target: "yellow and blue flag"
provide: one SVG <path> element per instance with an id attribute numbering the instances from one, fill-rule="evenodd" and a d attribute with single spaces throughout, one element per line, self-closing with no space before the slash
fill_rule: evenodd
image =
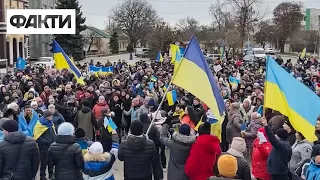
<path id="1" fill-rule="evenodd" d="M 117 127 L 115 123 L 113 122 L 112 118 L 105 117 L 104 120 L 104 126 L 111 134 L 112 131 L 117 129 Z"/>
<path id="2" fill-rule="evenodd" d="M 169 87 L 167 83 L 166 85 L 163 86 L 163 91 L 166 91 L 168 88 Z"/>
<path id="3" fill-rule="evenodd" d="M 174 44 L 170 44 L 170 54 L 172 59 L 171 60 L 171 64 L 177 64 L 175 63 L 176 61 L 180 62 L 182 58 L 181 55 L 180 51 L 180 47 Z"/>
<path id="4" fill-rule="evenodd" d="M 302 51 L 300 57 L 302 59 L 306 58 L 306 46 Z"/>
<path id="5" fill-rule="evenodd" d="M 169 106 L 173 106 L 177 100 L 177 94 L 176 90 L 171 90 L 173 91 L 168 92 L 166 97 L 167 97 L 168 104 Z"/>
<path id="6" fill-rule="evenodd" d="M 93 65 L 89 65 L 89 72 L 97 72 L 101 71 L 101 67 L 98 67 Z"/>
<path id="7" fill-rule="evenodd" d="M 199 45 L 194 35 L 192 37 L 187 47 L 183 58 L 180 63 L 179 67 L 176 73 L 175 72 L 172 79 L 172 83 L 184 89 L 200 99 L 210 108 L 212 112 L 221 124 L 225 116 L 224 115 L 225 105 L 219 89 L 217 86 L 217 83 L 214 78 L 211 70 L 208 65 L 206 61 Z"/>
<path id="8" fill-rule="evenodd" d="M 26 69 L 26 60 L 20 57 L 18 57 L 16 63 L 16 69 L 18 69 L 22 70 Z"/>
<path id="9" fill-rule="evenodd" d="M 106 74 L 107 73 L 113 73 L 114 69 L 114 67 L 112 66 L 108 66 L 110 67 L 101 67 L 101 71 L 99 72 L 104 73 Z"/>
<path id="10" fill-rule="evenodd" d="M 295 130 L 302 133 L 305 137 L 305 138 L 311 142 L 317 140 L 316 136 L 314 135 L 316 122 L 320 114 L 320 99 L 315 93 L 302 83 L 296 79 L 280 66 L 277 63 L 272 57 L 268 56 L 267 61 L 266 73 L 265 86 L 265 108 L 269 108 L 278 111 L 289 118 L 289 120 Z"/>
<path id="11" fill-rule="evenodd" d="M 217 136 L 221 141 L 221 125 L 216 117 L 213 115 L 211 110 L 208 110 L 207 114 L 206 112 L 207 120 L 210 123 L 211 127 L 211 134 Z M 201 120 L 200 120 L 194 129 L 195 129 L 197 132 L 200 126 L 201 125 L 205 123 Z"/>
<path id="12" fill-rule="evenodd" d="M 229 76 L 229 82 L 233 89 L 234 88 L 235 88 L 239 85 L 240 81 L 240 80 L 232 76 Z"/>
<path id="13" fill-rule="evenodd" d="M 150 79 L 151 81 L 156 82 L 158 79 L 156 76 L 152 75 Z"/>
<path id="14" fill-rule="evenodd" d="M 156 57 L 156 62 L 161 62 L 161 64 L 164 60 L 162 55 L 160 50 L 159 52 L 158 50 L 157 59 Z"/>
<path id="15" fill-rule="evenodd" d="M 53 40 L 53 45 L 52 43 L 53 48 L 53 52 L 55 63 L 57 69 L 64 69 L 66 68 L 71 70 L 75 77 L 78 83 L 82 85 L 86 85 L 84 81 L 81 73 L 74 63 L 70 58 L 64 51 L 61 47 L 56 40 Z"/>

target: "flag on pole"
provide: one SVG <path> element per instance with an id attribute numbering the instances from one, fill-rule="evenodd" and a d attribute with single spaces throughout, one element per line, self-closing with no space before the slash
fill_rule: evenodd
<path id="1" fill-rule="evenodd" d="M 306 58 L 306 46 L 302 51 L 300 57 L 302 59 Z"/>
<path id="2" fill-rule="evenodd" d="M 18 57 L 17 60 L 16 65 L 16 69 L 18 69 L 22 70 L 26 69 L 26 60 L 20 57 Z"/>
<path id="3" fill-rule="evenodd" d="M 160 50 L 159 52 L 158 50 L 157 59 L 156 57 L 156 62 L 158 62 L 162 63 L 164 61 L 163 57 Z"/>
<path id="4" fill-rule="evenodd" d="M 177 94 L 176 90 L 171 90 L 173 91 L 169 91 L 167 94 L 167 98 L 168 104 L 169 106 L 173 106 L 177 100 Z"/>

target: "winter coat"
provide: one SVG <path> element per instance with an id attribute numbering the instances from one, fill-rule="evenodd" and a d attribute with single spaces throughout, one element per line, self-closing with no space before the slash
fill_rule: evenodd
<path id="1" fill-rule="evenodd" d="M 250 166 L 248 162 L 244 157 L 243 154 L 235 150 L 231 149 L 230 149 L 226 152 L 221 154 L 219 157 L 222 155 L 227 154 L 234 156 L 237 160 L 238 169 L 236 175 L 235 179 L 236 178 L 244 180 L 251 180 L 251 177 Z M 216 175 L 220 174 L 219 173 L 217 165 L 217 163 L 214 167 L 214 174 Z M 218 160 L 220 158 L 217 158 L 217 162 Z"/>
<path id="2" fill-rule="evenodd" d="M 226 131 L 227 131 L 226 138 L 227 142 L 230 144 L 231 144 L 234 137 L 241 137 L 241 125 L 243 122 L 241 114 L 239 110 L 234 109 L 230 109 L 228 116 L 228 121 Z"/>
<path id="3" fill-rule="evenodd" d="M 55 179 L 60 180 L 83 180 L 83 176 L 81 170 L 82 169 L 84 164 L 82 152 L 81 148 L 79 144 L 75 143 L 75 136 L 68 136 L 58 135 L 56 138 L 56 142 L 51 145 L 49 149 L 48 158 L 48 165 L 49 169 L 53 169 L 54 166 L 55 168 Z"/>
<path id="4" fill-rule="evenodd" d="M 309 165 L 307 166 L 309 167 L 305 167 L 305 171 L 304 175 L 306 180 L 316 180 L 320 179 L 320 164 L 315 164 L 314 159 L 312 159 Z"/>
<path id="5" fill-rule="evenodd" d="M 113 154 L 106 152 L 105 153 L 96 155 L 91 155 L 90 153 L 86 153 L 84 156 L 84 163 L 83 176 L 84 180 L 114 180 L 114 177 L 112 167 L 114 163 L 116 160 L 116 156 Z"/>
<path id="6" fill-rule="evenodd" d="M 185 165 L 189 156 L 191 147 L 194 142 L 195 142 L 196 138 L 195 136 L 189 136 L 183 135 L 177 132 L 173 132 L 172 139 L 167 138 L 168 132 L 168 126 L 163 126 L 162 130 L 161 131 L 160 139 L 163 145 L 167 146 L 170 150 L 170 155 L 169 159 L 167 176 L 167 180 L 187 180 L 191 179 L 185 174 Z"/>
<path id="7" fill-rule="evenodd" d="M 36 125 L 34 129 L 34 133 L 37 134 L 41 134 L 40 137 L 39 137 L 35 135 L 34 137 L 38 145 L 39 149 L 48 150 L 50 146 L 55 140 L 56 134 L 55 130 L 53 126 L 49 127 L 45 127 L 44 125 L 40 125 L 41 119 Z M 40 118 L 45 120 L 42 121 L 48 121 L 43 117 Z M 42 130 L 42 129 L 46 128 L 46 130 Z"/>
<path id="8" fill-rule="evenodd" d="M 193 122 L 188 114 L 184 114 L 181 120 L 182 125 L 183 124 L 188 124 L 193 130 L 196 126 L 197 125 L 193 123 L 195 122 Z"/>
<path id="9" fill-rule="evenodd" d="M 312 144 L 308 141 L 305 139 L 306 140 L 298 141 L 298 140 L 293 144 L 291 148 L 292 148 L 292 154 L 291 159 L 289 163 L 289 169 L 291 173 L 295 173 L 295 172 L 300 165 L 306 160 L 311 158 L 312 148 Z"/>
<path id="10" fill-rule="evenodd" d="M 291 147 L 296 141 L 296 134 L 295 136 L 296 131 L 291 131 L 288 136 L 287 140 L 289 143 Z"/>
<path id="11" fill-rule="evenodd" d="M 208 178 L 208 180 L 241 180 L 239 179 L 227 178 L 221 177 L 217 177 L 211 176 L 213 177 Z"/>
<path id="12" fill-rule="evenodd" d="M 251 115 L 254 111 L 255 106 L 250 105 L 249 111 L 247 112 L 243 106 L 243 104 L 241 104 L 240 107 L 240 112 L 242 115 L 243 119 L 245 123 L 249 123 L 251 118 Z"/>
<path id="13" fill-rule="evenodd" d="M 258 143 L 260 142 L 258 138 L 253 142 L 252 161 L 252 173 L 255 177 L 260 179 L 263 180 L 270 180 L 270 176 L 267 172 L 267 159 L 272 149 L 272 146 L 270 142 L 266 142 L 261 144 Z"/>
<path id="14" fill-rule="evenodd" d="M 87 138 L 76 138 L 75 143 L 79 144 L 81 148 L 83 156 L 84 155 L 87 153 L 88 147 L 90 147 L 90 144 L 94 143 L 93 142 L 88 140 Z"/>
<path id="15" fill-rule="evenodd" d="M 107 103 L 105 102 L 103 103 L 98 103 L 93 107 L 92 112 L 97 120 L 98 119 L 102 116 L 102 109 L 107 108 L 105 109 L 110 109 Z"/>
<path id="16" fill-rule="evenodd" d="M 116 102 L 115 101 L 111 101 L 111 107 L 110 105 L 111 111 L 113 111 L 115 113 L 115 117 L 114 115 L 113 120 L 117 126 L 117 127 L 121 127 L 122 123 L 121 121 L 122 117 L 123 112 L 122 114 L 121 104 L 121 100 L 120 100 Z"/>
<path id="17" fill-rule="evenodd" d="M 74 127 L 77 128 L 82 128 L 85 132 L 85 137 L 89 139 L 90 140 L 94 140 L 94 134 L 95 136 L 94 129 L 94 128 L 97 129 L 99 128 L 96 120 L 94 115 L 92 113 L 89 107 L 83 106 L 80 111 L 79 110 L 75 118 L 74 123 Z"/>
<path id="18" fill-rule="evenodd" d="M 160 132 L 156 127 L 155 125 L 152 125 L 148 135 L 148 138 L 153 141 L 157 149 L 158 148 L 161 146 L 160 137 Z M 149 122 L 148 118 L 147 121 L 145 121 L 141 119 L 141 121 L 143 124 L 143 133 L 146 133 L 149 127 L 151 122 Z"/>
<path id="19" fill-rule="evenodd" d="M 150 112 L 150 108 L 145 105 L 142 105 L 137 111 L 137 117 L 139 121 L 140 119 L 141 114 L 149 114 Z"/>
<path id="20" fill-rule="evenodd" d="M 271 128 L 274 134 L 275 132 L 276 134 L 276 131 L 280 128 L 282 128 L 285 121 L 286 121 L 286 117 L 282 115 L 277 115 L 273 117 L 268 121 L 268 123 Z"/>
<path id="21" fill-rule="evenodd" d="M 248 148 L 252 148 L 253 146 L 253 142 L 256 138 L 257 137 L 257 133 L 258 129 L 262 127 L 262 124 L 257 120 L 251 120 L 251 121 L 248 127 L 247 128 L 245 133 L 244 136 L 246 144 L 246 145 Z"/>
<path id="22" fill-rule="evenodd" d="M 125 110 L 124 109 L 123 114 L 127 116 L 131 116 L 131 122 L 135 120 L 139 120 L 137 113 L 137 112 L 139 108 L 138 106 L 134 107 L 130 107 L 132 108 L 128 111 Z"/>
<path id="23" fill-rule="evenodd" d="M 195 142 L 192 146 L 190 152 L 190 154 L 187 160 L 185 167 L 185 172 L 191 180 L 203 180 L 209 178 L 209 177 L 214 175 L 213 172 L 213 168 L 215 164 L 217 159 L 216 159 L 221 153 L 220 145 L 220 141 L 216 136 L 204 134 L 199 136 L 198 136 Z"/>
<path id="24" fill-rule="evenodd" d="M 159 180 L 158 166 L 160 166 L 160 162 L 158 157 L 159 155 L 157 151 L 153 142 L 147 139 L 145 135 L 136 136 L 129 134 L 126 140 L 120 144 L 118 152 L 118 157 L 120 161 L 124 161 L 124 173 L 125 179 L 145 179 L 152 180 L 152 175 L 154 176 L 154 180 Z"/>
<path id="25" fill-rule="evenodd" d="M 0 179 L 6 175 L 10 175 L 10 170 L 12 167 L 12 162 L 17 161 L 17 164 L 13 164 L 16 166 L 16 170 L 14 174 L 14 180 L 32 180 L 36 176 L 39 166 L 40 159 L 39 158 L 39 150 L 34 139 L 18 131 L 19 132 L 13 132 L 6 136 L 2 142 L 0 142 Z M 21 147 L 20 156 L 19 154 L 19 150 Z M 18 160 L 15 159 L 19 158 Z"/>
<path id="26" fill-rule="evenodd" d="M 194 122 L 193 120 L 193 122 L 196 126 L 202 117 L 203 116 L 207 113 L 206 112 L 202 105 L 198 104 L 200 105 L 194 106 L 196 105 L 193 105 L 194 113 L 197 118 Z"/>
<path id="27" fill-rule="evenodd" d="M 268 173 L 278 175 L 284 175 L 288 174 L 288 164 L 291 158 L 292 154 L 292 150 L 290 145 L 289 142 L 281 140 L 276 139 L 276 138 L 272 131 L 271 127 L 267 126 L 265 128 L 266 134 L 268 139 L 272 145 L 272 150 L 269 155 L 267 161 L 267 165 Z"/>
<path id="28" fill-rule="evenodd" d="M 52 120 L 54 124 L 55 130 L 57 130 L 59 125 L 64 122 L 65 122 L 65 120 L 63 116 L 57 111 L 55 111 L 55 113 L 53 115 L 53 119 Z"/>

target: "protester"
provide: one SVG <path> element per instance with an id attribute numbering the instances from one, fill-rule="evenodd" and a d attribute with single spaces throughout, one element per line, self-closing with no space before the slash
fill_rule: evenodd
<path id="1" fill-rule="evenodd" d="M 81 171 L 84 165 L 83 157 L 81 148 L 79 144 L 75 143 L 75 136 L 73 135 L 75 130 L 73 125 L 71 123 L 65 122 L 58 127 L 56 140 L 50 147 L 48 157 L 48 169 L 54 169 L 55 180 L 83 180 L 83 175 Z"/>
<path id="2" fill-rule="evenodd" d="M 112 153 L 106 152 L 104 150 L 102 144 L 98 142 L 94 142 L 89 148 L 87 153 L 84 156 L 84 160 L 83 179 L 86 180 L 100 180 L 98 179 L 105 180 L 114 180 L 113 168 L 113 165 L 117 158 L 118 150 L 117 148 L 111 149 Z"/>
<path id="3" fill-rule="evenodd" d="M 55 141 L 55 137 L 56 135 L 53 123 L 53 114 L 51 111 L 47 110 L 43 112 L 43 117 L 41 117 L 37 123 L 34 128 L 34 138 L 36 141 L 38 145 L 40 153 L 40 163 L 41 161 L 40 168 L 40 180 L 46 180 L 46 172 L 48 161 L 48 151 L 51 144 Z M 54 176 L 53 173 L 53 169 L 48 168 L 49 176 L 52 180 Z"/>
<path id="4" fill-rule="evenodd" d="M 258 129 L 262 127 L 261 120 L 260 121 L 261 115 L 259 113 L 255 112 L 254 111 L 251 115 L 250 119 L 251 119 L 249 124 L 246 130 L 241 132 L 245 140 L 248 151 L 250 156 L 251 156 L 252 152 L 253 142 L 256 138 L 257 137 L 257 133 Z"/>
<path id="5" fill-rule="evenodd" d="M 48 110 L 52 113 L 53 113 L 53 119 L 52 119 L 55 129 L 56 131 L 58 127 L 61 123 L 65 122 L 65 120 L 63 116 L 56 110 L 55 105 L 51 104 L 48 106 Z"/>
<path id="6" fill-rule="evenodd" d="M 165 124 L 164 124 L 160 135 L 161 139 L 160 139 L 163 144 L 164 145 L 170 149 L 170 154 L 168 166 L 167 176 L 167 180 L 189 180 L 189 178 L 185 173 L 185 165 L 189 156 L 191 147 L 194 142 L 195 142 L 196 138 L 194 135 L 190 134 L 191 132 L 190 127 L 188 124 L 184 124 L 179 127 L 179 131 L 172 134 L 172 139 L 168 139 L 169 131 L 168 133 L 169 125 Z"/>
<path id="7" fill-rule="evenodd" d="M 268 139 L 264 128 L 259 128 L 257 134 L 257 138 L 255 139 L 253 143 L 252 160 L 252 173 L 256 179 L 257 178 L 259 180 L 271 180 L 271 178 L 267 171 L 267 160 L 270 153 L 272 149 L 272 146 Z"/>
<path id="8" fill-rule="evenodd" d="M 288 136 L 287 140 L 290 144 L 292 147 L 293 145 L 296 141 L 296 133 L 295 129 L 294 129 L 289 121 L 285 121 L 284 125 L 283 123 L 283 128 L 288 132 Z"/>
<path id="9" fill-rule="evenodd" d="M 209 178 L 209 177 L 214 175 L 213 172 L 213 168 L 216 163 L 216 159 L 221 153 L 220 145 L 220 141 L 218 137 L 211 135 L 211 124 L 208 122 L 206 122 L 200 126 L 198 131 L 199 135 L 194 143 L 191 148 L 189 157 L 188 158 L 185 167 L 185 172 L 191 180 L 200 180 Z"/>
<path id="10" fill-rule="evenodd" d="M 110 109 L 109 106 L 105 100 L 105 97 L 103 96 L 99 96 L 97 104 L 96 103 L 92 110 L 93 113 L 96 119 L 99 119 L 101 116 L 101 110 L 105 108 L 108 109 Z"/>
<path id="11" fill-rule="evenodd" d="M 119 149 L 118 153 L 118 157 L 120 161 L 124 161 L 124 180 L 133 180 L 137 179 L 142 180 L 160 180 L 160 175 L 158 169 L 160 165 L 160 162 L 158 157 L 159 155 L 156 150 L 154 143 L 150 139 L 149 141 L 143 133 L 143 124 L 139 121 L 132 121 L 130 128 L 130 133 L 125 141 L 121 143 Z"/>
<path id="12" fill-rule="evenodd" d="M 216 165 L 218 170 L 217 173 L 219 173 L 215 176 L 209 178 L 208 180 L 235 180 L 237 174 L 238 168 L 237 158 L 231 155 L 226 154 L 222 154 L 217 161 L 217 165 Z"/>
<path id="13" fill-rule="evenodd" d="M 76 139 L 75 142 L 80 145 L 82 152 L 82 153 L 84 156 L 87 152 L 88 146 L 89 148 L 92 143 L 93 145 L 93 141 L 89 141 L 86 137 L 85 139 L 85 133 L 83 129 L 79 128 L 78 127 L 75 131 L 75 135 Z"/>
<path id="14" fill-rule="evenodd" d="M 19 132 L 20 131 L 21 131 L 28 136 L 34 137 L 33 136 L 33 131 L 36 124 L 39 119 L 39 115 L 32 109 L 30 105 L 26 105 L 24 109 L 24 111 L 22 111 L 18 117 Z"/>
<path id="15" fill-rule="evenodd" d="M 231 106 L 231 108 L 228 115 L 228 123 L 226 129 L 226 139 L 229 144 L 231 144 L 233 140 L 234 137 L 241 137 L 241 124 L 243 124 L 243 122 L 241 114 L 239 110 L 240 106 L 240 104 L 238 103 L 232 103 Z"/>
<path id="16" fill-rule="evenodd" d="M 18 130 L 18 125 L 16 121 L 12 120 L 8 120 L 2 123 L 1 128 L 5 136 L 3 141 L 0 142 L 0 179 L 6 179 L 29 180 L 33 180 L 36 176 L 39 166 L 39 150 L 33 138 L 25 135 L 25 134 Z"/>
<path id="17" fill-rule="evenodd" d="M 272 145 L 272 151 L 271 151 L 267 161 L 267 165 L 268 173 L 270 173 L 271 177 L 272 180 L 285 180 L 289 179 L 290 173 L 289 174 L 288 164 L 291 158 L 292 154 L 292 150 L 290 144 L 287 140 L 288 136 L 288 132 L 285 129 L 281 128 L 276 131 L 276 135 L 273 134 L 271 127 L 268 126 L 267 120 L 263 117 L 262 118 L 262 124 L 264 125 L 266 133 L 268 139 Z"/>

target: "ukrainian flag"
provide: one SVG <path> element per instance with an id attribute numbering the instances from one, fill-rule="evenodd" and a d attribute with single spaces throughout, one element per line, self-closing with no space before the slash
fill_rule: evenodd
<path id="1" fill-rule="evenodd" d="M 166 91 L 167 90 L 169 86 L 167 84 L 163 86 L 163 91 Z"/>
<path id="2" fill-rule="evenodd" d="M 241 81 L 232 76 L 229 76 L 229 82 L 232 87 L 232 88 L 236 88 L 240 82 Z"/>
<path id="3" fill-rule="evenodd" d="M 93 66 L 95 65 L 90 65 L 89 68 L 89 72 L 99 72 L 101 69 L 101 67 Z"/>
<path id="4" fill-rule="evenodd" d="M 314 135 L 316 122 L 320 114 L 320 99 L 315 93 L 302 83 L 297 80 L 289 74 L 280 66 L 269 56 L 267 60 L 266 74 L 265 87 L 265 101 L 264 108 L 270 108 L 279 112 L 288 117 L 290 122 L 295 130 L 302 133 L 305 137 L 305 138 L 311 142 L 317 140 L 316 136 Z"/>
<path id="5" fill-rule="evenodd" d="M 56 68 L 61 70 L 62 69 L 66 69 L 64 68 L 70 69 L 73 73 L 79 84 L 85 85 L 84 81 L 83 80 L 81 72 L 79 70 L 74 63 L 70 58 L 64 51 L 61 47 L 57 42 L 56 40 L 53 40 L 53 51 Z"/>
<path id="6" fill-rule="evenodd" d="M 104 120 L 104 126 L 111 134 L 112 131 L 117 129 L 117 127 L 115 123 L 113 122 L 112 118 L 105 117 Z"/>
<path id="7" fill-rule="evenodd" d="M 212 114 L 211 110 L 207 110 L 209 111 L 207 113 L 206 112 L 207 120 L 211 125 L 211 134 L 217 136 L 221 141 L 221 127 L 220 123 L 217 122 L 219 122 L 216 117 Z M 197 132 L 200 126 L 201 125 L 205 123 L 201 120 L 200 120 L 197 125 L 194 129 L 195 129 Z"/>
<path id="8" fill-rule="evenodd" d="M 150 80 L 154 82 L 156 82 L 158 79 L 156 76 L 152 75 Z"/>
<path id="9" fill-rule="evenodd" d="M 306 46 L 302 51 L 300 57 L 302 59 L 306 58 Z"/>
<path id="10" fill-rule="evenodd" d="M 216 82 L 210 69 L 206 61 L 199 45 L 194 35 L 190 41 L 187 47 L 183 58 L 176 72 L 173 76 L 172 80 L 173 84 L 174 84 L 184 89 L 200 99 L 209 107 L 214 115 L 218 119 L 221 124 L 225 116 L 224 115 L 225 105 Z"/>
<path id="11" fill-rule="evenodd" d="M 158 51 L 156 62 L 158 62 L 162 63 L 164 61 L 163 57 L 161 53 L 161 51 Z"/>
<path id="12" fill-rule="evenodd" d="M 167 97 L 168 104 L 169 106 L 173 106 L 177 100 L 177 94 L 176 90 L 171 90 L 173 91 L 168 92 L 166 97 Z"/>
<path id="13" fill-rule="evenodd" d="M 170 46 L 170 52 L 171 58 L 172 58 L 170 63 L 175 65 L 176 67 L 176 64 L 180 62 L 182 58 L 181 59 L 180 47 L 176 45 L 172 44 Z"/>
<path id="14" fill-rule="evenodd" d="M 108 66 L 110 67 L 101 67 L 100 73 L 106 74 L 111 73 L 113 73 L 114 69 L 114 67 L 112 66 Z"/>

